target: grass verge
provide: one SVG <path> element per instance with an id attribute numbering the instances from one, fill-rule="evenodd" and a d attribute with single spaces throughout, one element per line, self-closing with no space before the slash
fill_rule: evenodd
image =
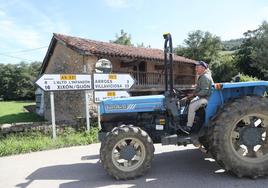
<path id="1" fill-rule="evenodd" d="M 24 106 L 32 105 L 36 104 L 34 102 L 20 101 L 2 101 L 4 102 L 0 102 L 0 124 L 8 123 L 27 122 L 34 122 L 43 121 L 43 118 L 40 117 L 34 113 L 27 112 L 24 108 Z"/>
<path id="2" fill-rule="evenodd" d="M 97 142 L 97 137 L 98 129 L 93 127 L 90 131 L 82 132 L 77 132 L 72 128 L 66 128 L 58 134 L 56 140 L 51 139 L 51 133 L 43 134 L 45 133 L 37 132 L 19 133 L 0 138 L 0 156 L 5 156 L 36 151 L 60 148 L 64 147 L 82 145 L 86 145 Z"/>

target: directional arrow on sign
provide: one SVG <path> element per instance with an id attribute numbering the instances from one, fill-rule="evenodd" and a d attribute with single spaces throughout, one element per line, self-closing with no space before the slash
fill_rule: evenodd
<path id="1" fill-rule="evenodd" d="M 94 102 L 97 103 L 98 103 L 102 101 L 107 99 L 122 98 L 130 97 L 130 94 L 126 91 L 94 91 Z"/>
<path id="2" fill-rule="evenodd" d="M 95 74 L 93 75 L 94 79 L 94 89 L 97 90 L 106 90 L 129 89 L 133 86 L 135 82 L 133 78 L 130 74 Z"/>
<path id="3" fill-rule="evenodd" d="M 35 83 L 42 89 L 45 91 L 54 91 L 73 90 L 89 90 L 92 88 L 91 75 L 87 74 L 43 74 Z"/>

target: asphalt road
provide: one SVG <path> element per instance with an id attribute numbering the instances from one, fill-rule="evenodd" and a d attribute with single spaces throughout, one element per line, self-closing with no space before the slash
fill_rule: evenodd
<path id="1" fill-rule="evenodd" d="M 8 188 L 12 187 L 25 188 L 55 188 L 53 187 L 67 188 L 106 187 L 104 188 L 119 187 L 153 187 L 166 188 L 170 187 L 195 188 L 246 188 L 268 188 L 268 178 L 263 178 L 255 180 L 247 179 L 240 179 L 232 176 L 222 170 L 213 160 L 192 146 L 184 147 L 155 145 L 156 149 L 155 156 L 151 170 L 144 176 L 134 180 L 124 181 L 118 181 L 107 175 L 99 162 L 99 144 L 94 144 L 87 146 L 74 147 L 33 153 L 0 158 L 0 188 Z"/>

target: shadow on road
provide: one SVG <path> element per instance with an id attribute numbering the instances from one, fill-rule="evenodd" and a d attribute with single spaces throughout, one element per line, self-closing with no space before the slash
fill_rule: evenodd
<path id="1" fill-rule="evenodd" d="M 65 180 L 69 182 L 60 184 L 59 188 L 67 188 L 98 187 L 122 186 L 125 187 L 190 187 L 218 187 L 216 188 L 225 187 L 254 187 L 255 181 L 258 181 L 258 187 L 267 187 L 268 179 L 251 180 L 247 179 L 239 179 L 228 174 L 229 173 L 222 172 L 221 168 L 214 162 L 207 158 L 208 156 L 204 155 L 198 150 L 184 150 L 182 151 L 175 151 L 157 154 L 155 156 L 151 170 L 142 177 L 134 180 L 122 181 L 117 181 L 106 174 L 106 173 L 99 162 L 91 162 L 92 159 L 98 160 L 96 156 L 86 156 L 82 157 L 82 160 L 89 160 L 82 163 L 63 165 L 50 166 L 38 169 L 26 178 L 27 182 L 16 185 L 17 187 L 24 188 L 28 187 L 34 180 Z"/>
<path id="2" fill-rule="evenodd" d="M 85 156 L 83 156 L 82 155 L 81 160 L 88 160 L 95 159 L 99 159 L 99 155 L 89 155 Z"/>

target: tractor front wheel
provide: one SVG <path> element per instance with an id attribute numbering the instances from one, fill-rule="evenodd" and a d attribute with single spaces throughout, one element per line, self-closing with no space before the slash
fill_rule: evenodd
<path id="1" fill-rule="evenodd" d="M 151 163 L 154 155 L 154 148 L 152 140 L 146 132 L 138 127 L 130 126 L 125 125 L 125 126 L 116 127 L 107 135 L 105 140 L 101 144 L 100 154 L 101 162 L 104 168 L 109 174 L 117 179 L 132 179 L 142 175 L 151 167 Z"/>

